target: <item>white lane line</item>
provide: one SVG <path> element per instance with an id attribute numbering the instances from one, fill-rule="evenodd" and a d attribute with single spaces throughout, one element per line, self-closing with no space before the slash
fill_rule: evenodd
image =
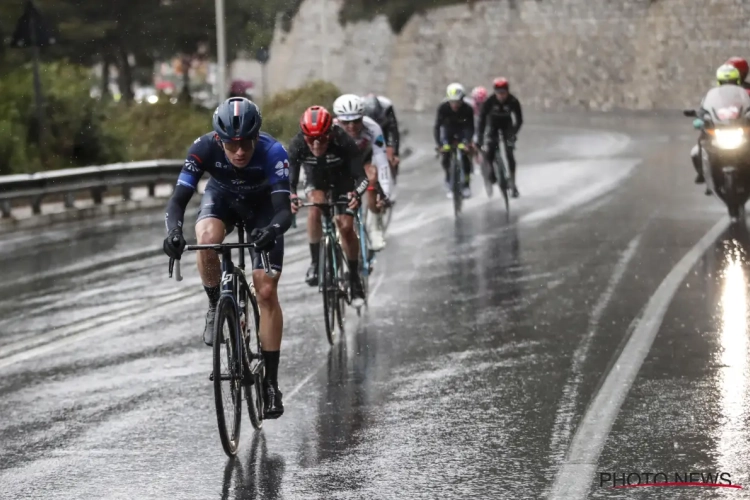
<path id="1" fill-rule="evenodd" d="M 581 384 L 583 379 L 582 372 L 583 364 L 587 357 L 594 337 L 599 330 L 600 321 L 615 292 L 639 246 L 642 238 L 642 233 L 631 240 L 626 249 L 622 253 L 616 265 L 607 287 L 600 297 L 592 310 L 587 331 L 573 355 L 570 375 L 562 392 L 562 397 L 556 415 L 552 437 L 550 455 L 554 463 L 564 459 L 565 448 L 569 442 L 573 430 L 572 422 Z"/>
<path id="2" fill-rule="evenodd" d="M 567 459 L 560 468 L 551 490 L 550 499 L 572 500 L 586 498 L 591 487 L 601 451 L 621 406 L 656 336 L 668 307 L 683 281 L 700 258 L 711 246 L 727 227 L 728 219 L 723 217 L 688 252 L 669 273 L 651 297 L 630 338 L 586 412 L 578 428 L 568 453 Z"/>

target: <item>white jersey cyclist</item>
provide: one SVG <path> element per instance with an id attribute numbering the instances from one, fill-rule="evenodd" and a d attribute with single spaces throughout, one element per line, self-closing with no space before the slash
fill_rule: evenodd
<path id="1" fill-rule="evenodd" d="M 355 141 L 364 155 L 364 165 L 373 164 L 377 170 L 377 181 L 386 197 L 391 197 L 391 173 L 386 151 L 386 142 L 381 128 L 376 121 L 364 115 L 364 103 L 359 96 L 352 94 L 345 94 L 336 99 L 333 105 L 333 110 L 336 116 L 335 123 L 343 127 Z M 374 192 L 368 204 L 370 209 L 376 217 L 369 218 L 376 220 L 370 231 L 371 248 L 376 251 L 382 249 L 385 245 L 382 229 L 382 219 L 380 215 L 380 210 L 376 208 Z M 370 185 L 374 185 L 374 179 L 370 177 Z"/>
<path id="2" fill-rule="evenodd" d="M 347 122 L 362 119 L 362 127 L 353 134 L 347 129 L 361 151 L 366 152 L 365 165 L 372 163 L 378 170 L 378 183 L 386 196 L 391 197 L 391 170 L 388 164 L 388 156 L 385 151 L 385 138 L 382 130 L 377 122 L 368 116 L 364 116 L 362 111 L 358 112 L 345 104 L 349 104 L 348 100 L 339 106 L 333 105 L 333 112 L 337 115 L 333 122 L 340 126 Z M 336 100 L 337 104 L 342 97 L 349 97 L 345 95 Z M 370 158 L 370 149 L 373 153 Z"/>

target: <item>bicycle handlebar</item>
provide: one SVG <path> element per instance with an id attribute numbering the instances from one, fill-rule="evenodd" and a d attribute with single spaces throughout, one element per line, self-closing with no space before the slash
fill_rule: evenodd
<path id="1" fill-rule="evenodd" d="M 185 251 L 213 250 L 220 252 L 224 249 L 238 249 L 253 248 L 257 250 L 260 255 L 262 265 L 265 273 L 271 277 L 275 277 L 278 273 L 270 267 L 269 251 L 259 251 L 255 243 L 230 243 L 228 244 L 215 244 L 193 245 L 186 245 Z M 173 270 L 175 280 L 179 282 L 183 280 L 181 269 L 180 260 L 176 259 L 170 258 L 169 265 L 169 277 L 173 278 Z"/>

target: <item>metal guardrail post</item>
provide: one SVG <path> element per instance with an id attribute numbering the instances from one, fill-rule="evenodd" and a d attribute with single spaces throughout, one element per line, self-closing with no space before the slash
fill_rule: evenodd
<path id="1" fill-rule="evenodd" d="M 75 208 L 75 197 L 74 193 L 70 192 L 69 192 L 64 195 L 64 204 L 65 208 L 70 209 Z"/>
<path id="2" fill-rule="evenodd" d="M 40 215 L 41 213 L 41 204 L 43 197 L 44 196 L 40 195 L 36 197 L 35 197 L 32 202 L 32 213 L 35 215 Z"/>
<path id="3" fill-rule="evenodd" d="M 91 196 L 93 201 L 95 205 L 101 205 L 103 201 L 103 189 L 101 188 L 93 188 L 91 191 Z"/>
<path id="4" fill-rule="evenodd" d="M 1 202 L 0 203 L 0 211 L 2 214 L 2 218 L 10 218 L 11 216 L 11 205 L 10 201 L 3 201 Z"/>
<path id="5" fill-rule="evenodd" d="M 148 186 L 148 196 L 151 197 L 155 197 L 155 192 L 156 184 L 154 183 L 149 183 Z"/>
<path id="6" fill-rule="evenodd" d="M 128 185 L 123 185 L 122 188 L 122 197 L 123 201 L 130 201 L 132 198 L 131 187 Z"/>

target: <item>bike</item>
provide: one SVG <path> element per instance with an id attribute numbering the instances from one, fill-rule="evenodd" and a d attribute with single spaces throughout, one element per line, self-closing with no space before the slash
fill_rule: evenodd
<path id="1" fill-rule="evenodd" d="M 449 172 L 449 182 L 452 195 L 455 215 L 457 216 L 461 213 L 463 197 L 462 190 L 465 183 L 465 177 L 463 169 L 463 155 L 468 154 L 466 151 L 467 147 L 465 143 L 454 141 L 450 144 L 443 145 L 443 151 L 450 151 L 451 157 Z"/>
<path id="2" fill-rule="evenodd" d="M 268 252 L 257 250 L 255 243 L 245 243 L 245 225 L 237 224 L 238 243 L 227 243 L 212 245 L 186 245 L 185 251 L 213 250 L 221 254 L 221 295 L 216 307 L 213 338 L 213 370 L 209 378 L 213 382 L 218 428 L 223 449 L 229 457 L 236 455 L 240 436 L 242 405 L 242 388 L 245 388 L 246 402 L 251 423 L 256 430 L 261 429 L 264 419 L 263 415 L 264 397 L 262 387 L 265 365 L 262 354 L 259 334 L 260 314 L 253 282 L 248 283 L 245 271 L 245 249 L 252 249 L 259 252 L 264 270 L 271 277 L 277 274 L 270 267 Z M 169 276 L 175 275 L 176 281 L 182 281 L 180 260 L 169 259 Z M 235 267 L 231 255 L 232 249 L 240 249 L 239 264 Z M 229 382 L 228 398 L 222 388 L 222 382 Z M 254 336 L 255 351 L 252 346 Z"/>
<path id="3" fill-rule="evenodd" d="M 334 219 L 333 209 L 337 206 L 348 206 L 349 202 L 331 202 L 331 191 L 326 194 L 328 202 L 324 203 L 303 203 L 300 207 L 318 207 L 322 212 L 321 222 L 323 231 L 318 262 L 319 290 L 323 296 L 323 301 L 326 333 L 329 344 L 334 346 L 336 334 L 336 324 L 338 324 L 339 333 L 343 335 L 345 330 L 345 304 L 351 304 L 351 292 L 349 284 L 349 272 L 347 260 L 340 243 L 340 237 Z M 362 234 L 363 226 L 360 222 L 359 211 L 354 214 L 355 218 L 355 223 L 359 225 L 358 232 L 360 239 L 360 249 L 365 256 L 369 248 L 366 232 Z M 364 270 L 364 262 L 369 269 L 369 259 L 360 258 L 360 271 Z M 366 283 L 362 282 L 365 294 L 365 307 L 367 303 L 367 292 Z M 358 315 L 362 314 L 358 308 Z M 363 246 L 363 240 L 367 246 Z"/>
<path id="4" fill-rule="evenodd" d="M 510 208 L 509 204 L 511 185 L 511 178 L 507 163 L 506 148 L 511 147 L 501 134 L 497 143 L 495 157 L 492 165 L 487 165 L 485 156 L 483 163 L 483 174 L 485 181 L 485 185 L 488 190 L 488 196 L 492 191 L 492 185 L 489 181 L 490 168 L 495 174 L 500 192 L 503 198 L 506 211 L 506 217 L 510 218 Z"/>

